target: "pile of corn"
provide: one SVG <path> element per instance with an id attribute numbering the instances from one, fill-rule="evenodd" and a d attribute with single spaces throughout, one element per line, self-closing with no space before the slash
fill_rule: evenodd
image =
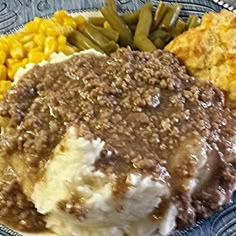
<path id="1" fill-rule="evenodd" d="M 29 63 L 38 63 L 43 60 L 47 60 L 51 53 L 56 52 L 62 52 L 69 55 L 79 50 L 67 42 L 66 37 L 70 32 L 77 28 L 85 22 L 85 19 L 81 15 L 73 17 L 69 15 L 66 11 L 61 10 L 56 12 L 51 19 L 46 19 L 37 17 L 32 21 L 26 24 L 22 30 L 16 33 L 9 35 L 1 35 L 0 38 L 0 100 L 6 91 L 11 85 L 15 74 L 19 67 L 23 67 Z"/>

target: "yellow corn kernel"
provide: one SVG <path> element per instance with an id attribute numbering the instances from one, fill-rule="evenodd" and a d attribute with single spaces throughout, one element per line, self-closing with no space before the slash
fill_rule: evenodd
<path id="1" fill-rule="evenodd" d="M 32 52 L 43 52 L 43 47 L 41 46 L 37 46 L 33 48 L 27 53 Z"/>
<path id="2" fill-rule="evenodd" d="M 18 38 L 18 39 L 24 36 L 25 35 L 27 35 L 27 33 L 21 30 L 22 31 L 19 31 L 13 34 Z"/>
<path id="3" fill-rule="evenodd" d="M 0 40 L 0 49 L 3 51 L 7 52 L 8 50 L 8 44 L 2 40 Z"/>
<path id="4" fill-rule="evenodd" d="M 2 65 L 0 65 L 0 80 L 6 80 L 7 76 L 7 70 L 6 66 Z"/>
<path id="5" fill-rule="evenodd" d="M 52 26 L 54 27 L 48 27 L 46 31 L 46 35 L 49 36 L 57 36 L 63 33 L 61 26 L 57 25 Z"/>
<path id="6" fill-rule="evenodd" d="M 12 42 L 9 41 L 10 49 L 9 51 L 11 56 L 13 57 L 11 58 L 14 58 L 19 59 L 24 57 L 24 49 L 21 43 L 20 43 L 16 40 L 12 40 Z"/>
<path id="7" fill-rule="evenodd" d="M 57 19 L 57 21 L 62 23 L 63 22 L 63 18 L 67 16 L 68 16 L 68 12 L 64 10 L 60 10 L 56 12 L 55 12 L 53 16 L 53 17 Z"/>
<path id="8" fill-rule="evenodd" d="M 106 20 L 103 25 L 104 27 L 104 28 L 108 29 L 112 29 L 112 28 L 108 22 Z"/>
<path id="9" fill-rule="evenodd" d="M 69 16 L 68 17 L 64 17 L 63 22 L 63 26 L 69 26 L 73 28 L 74 29 L 78 28 L 77 27 L 77 24 L 73 18 Z"/>
<path id="10" fill-rule="evenodd" d="M 33 51 L 32 51 L 28 53 L 29 62 L 36 63 L 38 63 L 45 59 L 45 56 L 43 52 Z"/>
<path id="11" fill-rule="evenodd" d="M 40 28 L 41 31 L 38 31 L 42 34 L 52 35 L 56 35 L 60 34 L 61 30 L 60 32 L 60 24 L 56 24 L 56 23 L 48 19 L 43 19 L 45 20 L 41 23 Z"/>
<path id="12" fill-rule="evenodd" d="M 58 21 L 56 17 L 53 16 L 49 19 L 55 24 L 60 24 L 61 26 L 61 22 Z"/>
<path id="13" fill-rule="evenodd" d="M 0 65 L 5 63 L 6 57 L 6 52 L 1 50 L 0 53 Z"/>
<path id="14" fill-rule="evenodd" d="M 65 36 L 64 35 L 60 35 L 60 37 L 59 35 L 57 39 L 58 43 L 59 44 L 66 44 L 67 40 Z"/>
<path id="15" fill-rule="evenodd" d="M 14 79 L 14 77 L 17 71 L 20 67 L 23 67 L 23 65 L 21 61 L 19 62 L 17 62 L 11 65 L 8 69 L 8 75 L 10 79 Z"/>
<path id="16" fill-rule="evenodd" d="M 6 92 L 11 86 L 11 81 L 5 80 L 1 80 L 0 83 L 0 93 L 2 94 Z"/>
<path id="17" fill-rule="evenodd" d="M 62 27 L 62 33 L 60 33 L 66 36 L 72 32 L 73 32 L 74 29 L 70 26 L 66 26 Z"/>
<path id="18" fill-rule="evenodd" d="M 48 20 L 47 19 L 43 19 L 43 20 L 40 25 L 39 28 L 41 30 L 43 31 L 41 32 L 46 32 L 48 27 L 52 27 L 52 24 L 48 23 Z"/>
<path id="19" fill-rule="evenodd" d="M 35 17 L 33 21 L 31 21 L 25 25 L 24 30 L 27 32 L 33 33 L 38 31 L 40 24 L 42 20 L 42 18 L 36 17 Z"/>
<path id="20" fill-rule="evenodd" d="M 17 40 L 18 39 L 20 41 L 21 41 L 23 37 L 28 35 L 30 34 L 23 31 L 18 31 L 20 32 L 17 32 L 14 34 Z"/>
<path id="21" fill-rule="evenodd" d="M 8 55 L 9 53 L 8 54 L 9 51 L 8 40 L 8 36 L 6 35 L 0 35 L 0 50 L 3 51 L 5 51 Z"/>
<path id="22" fill-rule="evenodd" d="M 39 46 L 43 46 L 46 38 L 45 36 L 40 34 L 36 34 L 34 38 L 34 42 Z"/>
<path id="23" fill-rule="evenodd" d="M 57 52 L 62 52 L 67 55 L 70 55 L 74 53 L 75 51 L 76 50 L 72 47 L 68 45 L 59 45 L 57 49 Z"/>
<path id="24" fill-rule="evenodd" d="M 26 51 L 29 51 L 37 46 L 35 42 L 34 41 L 30 41 L 26 43 L 23 45 L 23 46 Z"/>
<path id="25" fill-rule="evenodd" d="M 17 37 L 13 34 L 12 34 L 8 35 L 8 37 L 6 39 L 6 43 L 7 43 L 9 47 L 13 45 L 18 41 Z"/>
<path id="26" fill-rule="evenodd" d="M 29 63 L 29 58 L 26 58 L 22 60 L 22 67 L 23 67 Z"/>
<path id="27" fill-rule="evenodd" d="M 42 35 L 46 35 L 46 32 L 43 30 L 45 29 L 39 28 L 40 29 L 36 32 Z"/>
<path id="28" fill-rule="evenodd" d="M 56 38 L 51 36 L 52 37 L 47 37 L 45 41 L 44 55 L 45 54 L 47 56 L 56 51 L 57 47 L 57 43 Z"/>
<path id="29" fill-rule="evenodd" d="M 2 100 L 4 96 L 3 94 L 0 94 L 0 100 Z"/>
<path id="30" fill-rule="evenodd" d="M 63 23 L 63 19 L 57 18 L 53 16 L 51 19 L 53 23 L 54 22 L 55 24 L 59 24 L 62 25 Z"/>
<path id="31" fill-rule="evenodd" d="M 8 37 L 7 35 L 0 35 L 0 42 L 3 43 L 7 43 Z"/>
<path id="32" fill-rule="evenodd" d="M 10 55 L 14 58 L 19 59 L 24 57 L 24 53 L 22 45 L 21 47 L 14 47 L 10 49 Z"/>
<path id="33" fill-rule="evenodd" d="M 10 68 L 8 68 L 7 73 L 8 80 L 9 79 L 13 81 L 14 79 L 14 73 L 12 69 Z"/>
<path id="34" fill-rule="evenodd" d="M 77 27 L 78 27 L 86 22 L 85 18 L 81 15 L 77 15 L 79 16 L 75 16 L 74 19 L 77 25 Z"/>
<path id="35" fill-rule="evenodd" d="M 19 35 L 20 41 L 21 43 L 25 44 L 31 41 L 32 41 L 35 36 L 35 33 L 27 34 L 23 33 L 25 34 Z"/>
<path id="36" fill-rule="evenodd" d="M 6 58 L 6 63 L 5 63 L 8 68 L 10 68 L 12 65 L 17 63 L 21 61 L 14 58 L 8 58 L 7 60 Z"/>

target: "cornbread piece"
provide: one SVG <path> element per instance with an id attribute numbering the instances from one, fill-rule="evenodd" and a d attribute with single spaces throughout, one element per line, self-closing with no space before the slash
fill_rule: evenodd
<path id="1" fill-rule="evenodd" d="M 0 140 L 1 159 L 9 164 L 13 170 L 25 196 L 34 203 L 37 211 L 46 217 L 46 226 L 60 235 L 151 235 L 154 231 L 166 236 L 176 227 L 180 227 L 192 224 L 196 219 L 209 216 L 224 204 L 229 202 L 235 180 L 235 155 L 236 113 L 225 106 L 224 94 L 209 82 L 202 82 L 187 75 L 185 69 L 171 53 L 159 50 L 152 54 L 123 48 L 109 57 L 91 52 L 76 55 L 60 63 L 37 66 L 24 75 L 7 94 L 0 106 L 2 129 Z"/>
<path id="2" fill-rule="evenodd" d="M 210 80 L 221 89 L 228 93 L 229 99 L 236 101 L 236 53 L 235 49 L 236 33 L 236 14 L 226 10 L 222 10 L 219 14 L 213 12 L 207 13 L 203 16 L 201 25 L 199 27 L 191 29 L 177 37 L 166 46 L 165 50 L 169 51 L 175 54 L 177 58 L 181 60 L 186 66 L 191 75 L 202 80 Z"/>

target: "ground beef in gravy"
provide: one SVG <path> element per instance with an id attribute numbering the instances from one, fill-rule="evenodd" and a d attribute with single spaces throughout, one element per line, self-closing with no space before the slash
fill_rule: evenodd
<path id="1" fill-rule="evenodd" d="M 232 188 L 235 178 L 235 154 L 233 148 L 234 137 L 236 133 L 236 114 L 225 107 L 224 95 L 209 82 L 203 83 L 187 75 L 185 69 L 174 56 L 167 52 L 158 50 L 152 54 L 123 48 L 119 50 L 110 57 L 90 55 L 76 55 L 66 61 L 56 64 L 49 64 L 42 67 L 36 66 L 30 71 L 9 91 L 0 105 L 1 124 L 2 128 L 0 143 L 1 155 L 14 170 L 18 180 L 26 195 L 30 196 L 35 182 L 42 176 L 46 162 L 51 158 L 52 151 L 62 138 L 68 127 L 73 125 L 77 127 L 79 136 L 89 139 L 100 137 L 106 144 L 101 156 L 96 163 L 96 168 L 107 174 L 116 173 L 119 177 L 118 184 L 114 191 L 118 198 L 123 194 L 126 186 L 123 181 L 130 172 L 139 172 L 158 178 L 163 174 L 163 179 L 171 184 L 172 196 L 165 202 L 174 201 L 178 209 L 178 220 L 179 226 L 193 223 L 198 218 L 205 217 L 219 209 L 222 203 L 229 202 Z M 190 150 L 199 147 L 210 160 L 206 167 L 214 174 L 206 181 L 202 181 L 202 186 L 192 194 L 182 181 L 194 176 L 197 166 L 195 161 L 187 157 L 201 154 Z M 178 155 L 182 156 L 186 155 L 186 160 L 173 167 Z M 17 224 L 25 220 L 24 215 L 17 212 L 14 218 L 19 216 Z M 6 195 L 5 203 L 15 199 L 10 195 Z M 21 210 L 29 215 L 33 208 L 26 208 Z M 1 196 L 10 186 L 2 186 L 1 191 Z M 161 214 L 160 209 L 153 212 L 154 218 Z M 32 223 L 28 222 L 28 227 L 35 228 L 34 217 Z M 10 209 L 15 202 L 4 205 Z M 7 217 L 0 211 L 1 217 Z M 0 200 L 3 205 L 4 198 Z"/>

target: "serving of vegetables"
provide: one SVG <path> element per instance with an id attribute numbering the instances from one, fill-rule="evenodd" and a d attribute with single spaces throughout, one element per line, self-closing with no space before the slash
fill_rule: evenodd
<path id="1" fill-rule="evenodd" d="M 47 19 L 36 17 L 31 21 L 25 25 L 23 29 L 18 32 L 8 35 L 0 35 L 0 100 L 6 91 L 11 85 L 17 70 L 29 63 L 38 63 L 43 60 L 47 60 L 53 52 L 63 52 L 66 56 L 78 51 L 92 48 L 108 55 L 117 50 L 118 47 L 129 46 L 134 49 L 152 52 L 158 48 L 163 49 L 167 43 L 187 29 L 198 25 L 198 17 L 193 15 L 188 18 L 187 22 L 184 22 L 179 16 L 181 9 L 181 5 L 177 3 L 172 5 L 160 2 L 155 12 L 151 3 L 147 2 L 141 7 L 135 11 L 120 14 L 117 10 L 115 0 L 107 0 L 105 6 L 100 9 L 101 16 L 85 18 L 81 15 L 72 16 L 64 10 L 57 11 L 51 18 Z"/>
<path id="2" fill-rule="evenodd" d="M 66 56 L 78 51 L 78 48 L 68 43 L 66 38 L 69 33 L 76 29 L 85 22 L 85 18 L 80 15 L 73 17 L 66 12 L 62 10 L 55 13 L 50 19 L 46 19 L 37 17 L 25 25 L 23 29 L 18 32 L 8 35 L 1 35 L 0 38 L 0 100 L 8 88 L 10 87 L 16 72 L 19 68 L 24 66 L 29 63 L 38 63 L 43 60 L 47 60 L 53 52 L 63 52 Z"/>
<path id="3" fill-rule="evenodd" d="M 106 6 L 102 7 L 100 11 L 103 17 L 95 17 L 89 18 L 87 22 L 81 27 L 79 27 L 78 31 L 74 31 L 68 35 L 68 42 L 82 49 L 94 48 L 99 51 L 108 54 L 116 50 L 118 46 L 129 46 L 134 49 L 151 52 L 157 49 L 163 49 L 167 43 L 184 31 L 190 28 L 195 27 L 199 24 L 197 15 L 190 15 L 186 23 L 179 17 L 181 9 L 181 5 L 177 3 L 172 5 L 160 2 L 156 10 L 155 14 L 153 14 L 154 10 L 152 5 L 149 1 L 135 11 L 122 14 L 117 13 L 116 5 L 114 0 L 107 0 Z M 108 34 L 114 35 L 114 38 L 110 38 Z M 116 32 L 119 35 L 115 35 Z"/>

